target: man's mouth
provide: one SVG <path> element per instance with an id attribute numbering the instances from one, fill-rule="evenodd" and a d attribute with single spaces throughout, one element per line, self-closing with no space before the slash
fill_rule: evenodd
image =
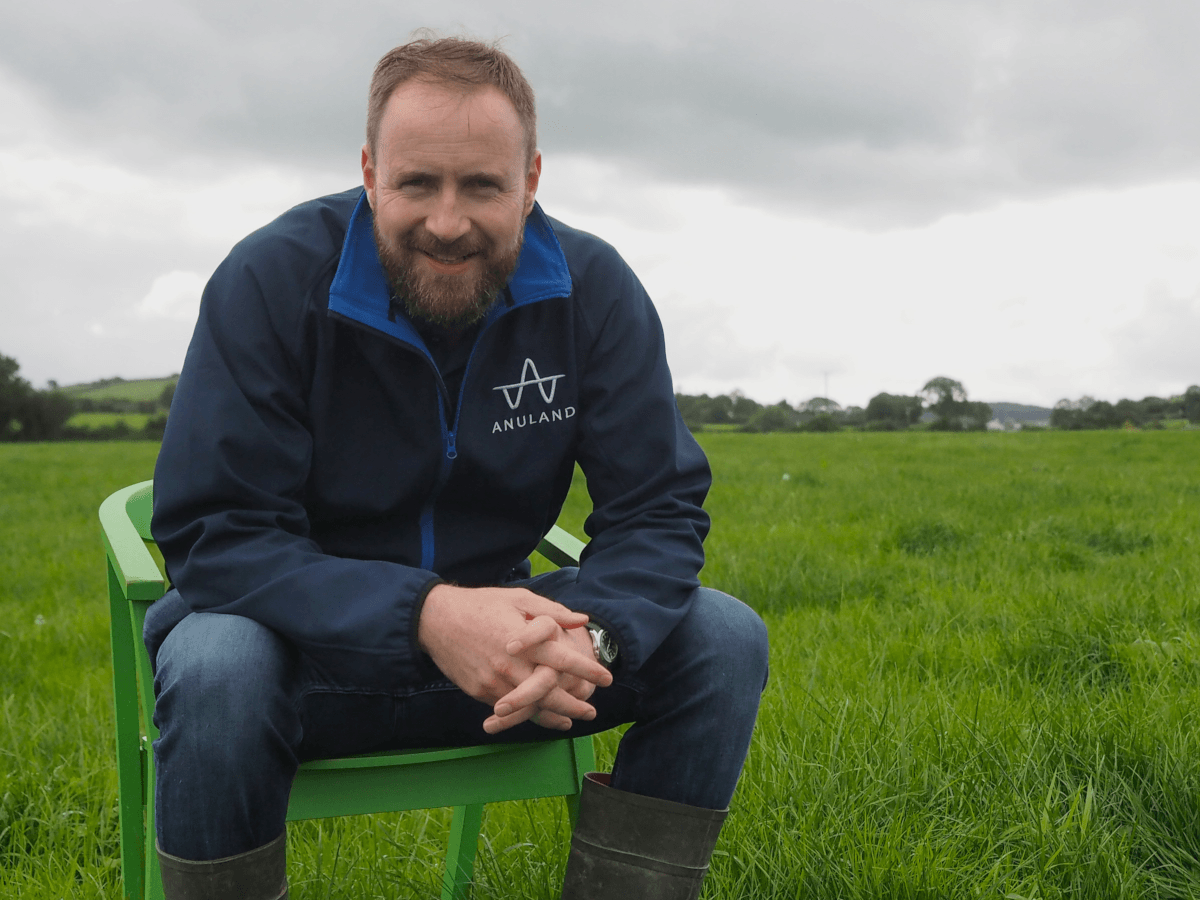
<path id="1" fill-rule="evenodd" d="M 471 259 L 478 254 L 472 253 L 453 255 L 445 255 L 423 250 L 419 250 L 429 262 L 434 270 L 446 274 L 456 274 L 465 271 L 469 266 Z"/>

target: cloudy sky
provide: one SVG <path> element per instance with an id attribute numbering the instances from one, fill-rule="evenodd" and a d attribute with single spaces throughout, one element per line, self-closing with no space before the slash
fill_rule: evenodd
<path id="1" fill-rule="evenodd" d="M 235 241 L 296 202 L 356 184 L 367 83 L 377 57 L 420 27 L 497 39 L 524 68 L 538 94 L 544 168 L 539 197 L 547 212 L 613 242 L 646 283 L 662 314 L 678 391 L 743 392 L 765 403 L 827 394 L 843 404 L 864 404 L 875 392 L 914 393 L 933 375 L 962 380 L 972 399 L 1051 405 L 1060 398 L 1170 395 L 1200 381 L 1200 11 L 1195 0 L 812 0 L 542 2 L 234 0 L 4 3 L 0 24 L 0 346 L 36 385 L 163 375 L 179 370 L 205 279 Z"/>

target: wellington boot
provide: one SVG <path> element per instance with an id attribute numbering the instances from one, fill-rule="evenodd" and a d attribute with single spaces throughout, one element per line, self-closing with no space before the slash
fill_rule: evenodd
<path id="1" fill-rule="evenodd" d="M 158 853 L 165 900 L 286 900 L 288 894 L 286 880 L 286 830 L 279 837 L 267 844 L 247 852 L 211 861 L 195 861 L 172 856 L 159 849 Z"/>
<path id="2" fill-rule="evenodd" d="M 716 840 L 728 810 L 705 809 L 621 791 L 608 786 L 609 776 L 591 772 L 584 780 L 578 821 L 575 827 L 562 896 L 563 900 L 695 900 L 698 896 Z"/>

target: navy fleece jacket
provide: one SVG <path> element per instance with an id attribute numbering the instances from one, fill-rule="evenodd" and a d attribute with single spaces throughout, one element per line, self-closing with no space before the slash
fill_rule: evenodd
<path id="1" fill-rule="evenodd" d="M 208 282 L 155 470 L 154 532 L 174 584 L 192 610 L 246 615 L 281 633 L 343 684 L 416 684 L 432 674 L 416 643 L 417 614 L 425 594 L 440 579 L 467 586 L 502 584 L 527 572 L 525 561 L 558 516 L 578 460 L 594 505 L 584 528 L 590 537 L 576 583 L 556 599 L 610 627 L 621 649 L 620 669 L 636 670 L 684 615 L 701 566 L 708 519 L 701 507 L 711 481 L 707 462 L 677 414 L 659 319 L 637 278 L 608 244 L 547 218 L 538 206 L 529 217 L 519 266 L 479 330 L 457 396 L 450 396 L 421 337 L 391 299 L 374 247 L 370 211 L 361 188 L 300 205 L 238 244 Z"/>

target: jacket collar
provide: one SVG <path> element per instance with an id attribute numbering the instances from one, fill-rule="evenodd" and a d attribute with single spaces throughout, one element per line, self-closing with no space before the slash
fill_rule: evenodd
<path id="1" fill-rule="evenodd" d="M 425 346 L 412 324 L 403 313 L 389 317 L 390 294 L 374 241 L 372 213 L 364 190 L 353 212 L 329 294 L 328 312 L 340 315 L 419 347 Z M 517 267 L 508 284 L 512 305 L 521 306 L 552 298 L 570 296 L 572 281 L 564 254 L 546 215 L 536 202 L 526 221 L 523 246 Z M 488 310 L 485 325 L 503 313 L 506 305 L 497 301 Z"/>

